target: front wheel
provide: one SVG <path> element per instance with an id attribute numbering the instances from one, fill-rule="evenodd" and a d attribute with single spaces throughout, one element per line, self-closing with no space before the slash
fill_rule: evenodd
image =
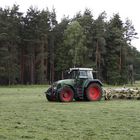
<path id="1" fill-rule="evenodd" d="M 73 100 L 74 94 L 73 90 L 69 87 L 67 86 L 65 86 L 65 88 L 64 86 L 58 95 L 58 97 L 59 101 L 64 102 L 71 102 Z"/>
<path id="2" fill-rule="evenodd" d="M 102 89 L 100 85 L 96 83 L 91 83 L 88 87 L 86 91 L 86 99 L 89 101 L 97 101 L 101 100 L 102 96 Z"/>
<path id="3" fill-rule="evenodd" d="M 46 95 L 46 99 L 49 101 L 55 101 L 55 99 L 51 96 L 47 94 Z"/>
<path id="4" fill-rule="evenodd" d="M 52 92 L 52 88 L 50 87 L 47 91 L 45 94 L 46 94 L 46 99 L 49 101 L 55 101 L 56 99 L 53 93 Z M 48 95 L 47 92 L 49 93 L 50 92 L 52 94 Z"/>

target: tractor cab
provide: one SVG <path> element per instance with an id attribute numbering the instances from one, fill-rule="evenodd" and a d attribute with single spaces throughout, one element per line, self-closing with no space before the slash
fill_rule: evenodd
<path id="1" fill-rule="evenodd" d="M 92 75 L 93 69 L 89 68 L 70 68 L 70 71 L 68 72 L 70 80 L 71 79 L 88 79 L 93 80 L 93 73 Z"/>

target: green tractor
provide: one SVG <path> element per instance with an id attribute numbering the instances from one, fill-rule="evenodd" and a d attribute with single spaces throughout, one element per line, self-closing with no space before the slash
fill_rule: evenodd
<path id="1" fill-rule="evenodd" d="M 70 68 L 69 72 L 68 73 L 68 77 L 70 78 L 66 79 L 57 81 L 54 83 L 52 85 L 49 89 L 45 92 L 47 100 L 50 101 L 70 102 L 74 99 L 77 101 L 97 101 L 101 100 L 102 96 L 102 84 L 100 80 L 96 79 L 93 78 L 93 69 L 89 68 Z"/>

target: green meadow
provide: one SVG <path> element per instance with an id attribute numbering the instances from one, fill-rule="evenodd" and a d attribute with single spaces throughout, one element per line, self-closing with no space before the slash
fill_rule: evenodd
<path id="1" fill-rule="evenodd" d="M 69 103 L 49 102 L 46 99 L 44 93 L 48 86 L 16 86 L 14 87 L 0 87 L 0 140 L 129 140 L 140 140 L 140 101 L 136 100 L 112 100 L 108 101 L 102 100 L 98 102 L 73 102 Z"/>

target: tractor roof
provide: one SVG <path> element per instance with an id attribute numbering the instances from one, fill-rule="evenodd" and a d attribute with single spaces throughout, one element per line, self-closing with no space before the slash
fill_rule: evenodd
<path id="1" fill-rule="evenodd" d="M 75 70 L 80 70 L 89 71 L 93 71 L 93 69 L 91 68 L 70 68 L 70 71 Z"/>

